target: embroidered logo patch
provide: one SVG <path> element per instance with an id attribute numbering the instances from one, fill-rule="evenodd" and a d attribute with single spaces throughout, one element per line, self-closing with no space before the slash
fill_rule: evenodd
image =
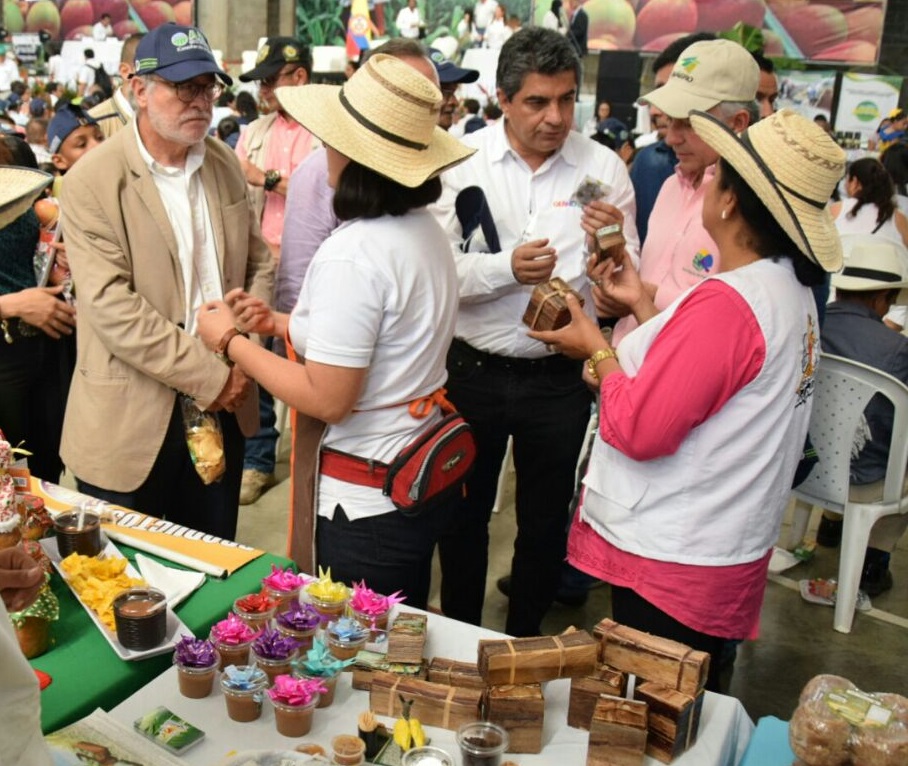
<path id="1" fill-rule="evenodd" d="M 698 57 L 687 57 L 680 60 L 680 65 L 684 70 L 690 74 L 694 71 L 699 64 Z"/>
<path id="2" fill-rule="evenodd" d="M 693 265 L 696 271 L 701 272 L 708 272 L 713 268 L 715 261 L 714 256 L 704 249 L 702 249 L 693 257 Z"/>

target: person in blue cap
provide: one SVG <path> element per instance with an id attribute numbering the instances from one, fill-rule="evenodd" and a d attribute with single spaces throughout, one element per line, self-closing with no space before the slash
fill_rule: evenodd
<path id="1" fill-rule="evenodd" d="M 51 156 L 51 162 L 60 173 L 64 173 L 71 168 L 73 164 L 87 152 L 104 142 L 104 135 L 97 121 L 79 106 L 68 102 L 60 108 L 48 125 L 47 140 L 47 150 Z"/>
<path id="2" fill-rule="evenodd" d="M 79 291 L 78 360 L 64 419 L 61 456 L 85 493 L 222 539 L 235 537 L 244 437 L 258 430 L 258 402 L 250 378 L 206 349 L 195 331 L 198 307 L 239 287 L 269 302 L 271 298 L 273 263 L 250 208 L 245 179 L 233 150 L 208 134 L 214 102 L 231 79 L 219 66 L 202 31 L 194 27 L 165 23 L 147 34 L 138 45 L 131 84 L 137 117 L 67 173 L 62 196 L 63 222 L 72 274 Z M 189 454 L 183 409 L 191 415 L 195 410 L 214 413 L 221 432 L 209 428 L 205 441 L 227 466 L 220 480 L 206 484 Z"/>
<path id="3" fill-rule="evenodd" d="M 458 100 L 456 94 L 459 84 L 473 83 L 478 80 L 480 74 L 477 70 L 460 67 L 446 58 L 442 52 L 432 47 L 428 52 L 429 57 L 434 65 L 439 77 L 440 86 L 444 99 L 437 123 L 439 127 L 446 131 L 450 129 L 453 123 L 454 114 L 458 106 Z"/>

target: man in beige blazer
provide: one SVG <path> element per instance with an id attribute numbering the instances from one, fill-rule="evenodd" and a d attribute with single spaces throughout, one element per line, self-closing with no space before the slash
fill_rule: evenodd
<path id="1" fill-rule="evenodd" d="M 131 99 L 132 86 L 129 79 L 134 71 L 137 46 L 145 35 L 141 33 L 133 33 L 123 43 L 118 71 L 122 83 L 110 98 L 106 99 L 89 110 L 89 115 L 98 120 L 105 138 L 110 138 L 131 120 L 134 116 L 134 109 Z"/>
<path id="2" fill-rule="evenodd" d="M 61 456 L 87 494 L 231 540 L 235 534 L 244 436 L 254 434 L 258 426 L 258 405 L 251 379 L 207 350 L 194 333 L 195 311 L 200 304 L 240 286 L 268 302 L 272 292 L 273 264 L 250 209 L 243 173 L 230 147 L 206 137 L 213 103 L 230 78 L 219 69 L 201 31 L 169 23 L 147 34 L 136 52 L 136 73 L 131 82 L 137 114 L 133 122 L 99 147 L 67 174 L 62 204 L 70 263 L 78 295 L 77 364 L 64 419 Z M 185 442 L 179 394 L 187 395 L 198 409 L 217 413 L 224 435 L 227 470 L 221 481 L 204 486 L 195 471 Z"/>

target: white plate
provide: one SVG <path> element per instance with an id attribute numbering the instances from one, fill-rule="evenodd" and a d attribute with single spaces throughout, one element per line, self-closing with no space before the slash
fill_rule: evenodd
<path id="1" fill-rule="evenodd" d="M 294 751 L 269 751 L 261 750 L 259 751 L 245 751 L 231 756 L 225 761 L 220 766 L 295 766 L 305 764 L 331 763 L 328 759 Z"/>
<path id="2" fill-rule="evenodd" d="M 166 618 L 165 641 L 160 645 L 148 650 L 134 650 L 126 648 L 118 641 L 116 633 L 111 631 L 103 624 L 98 616 L 73 590 L 74 594 L 113 649 L 120 658 L 129 661 L 137 660 L 162 654 L 172 650 L 182 634 L 193 635 L 189 629 L 176 615 L 171 609 L 167 608 Z M 60 566 L 61 560 L 55 538 L 45 538 L 40 541 L 42 547 L 65 582 L 70 584 Z M 101 555 L 108 558 L 124 558 L 120 552 L 112 542 L 108 541 Z M 140 575 L 131 564 L 127 563 L 125 573 L 130 577 L 140 579 Z"/>

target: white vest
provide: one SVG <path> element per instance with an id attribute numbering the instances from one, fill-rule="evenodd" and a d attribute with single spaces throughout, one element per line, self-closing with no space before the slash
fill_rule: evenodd
<path id="1" fill-rule="evenodd" d="M 711 278 L 722 280 L 738 292 L 751 307 L 764 337 L 767 358 L 757 376 L 728 400 L 718 412 L 691 431 L 674 454 L 647 461 L 635 461 L 597 437 L 585 482 L 587 490 L 581 515 L 600 535 L 620 549 L 652 559 L 692 565 L 722 566 L 746 563 L 764 556 L 777 538 L 794 471 L 802 451 L 810 417 L 813 375 L 819 350 L 816 309 L 810 290 L 797 282 L 790 260 L 763 260 Z M 617 349 L 622 368 L 629 377 L 635 377 L 653 341 L 686 297 L 686 292 L 666 309 L 625 337 Z"/>

